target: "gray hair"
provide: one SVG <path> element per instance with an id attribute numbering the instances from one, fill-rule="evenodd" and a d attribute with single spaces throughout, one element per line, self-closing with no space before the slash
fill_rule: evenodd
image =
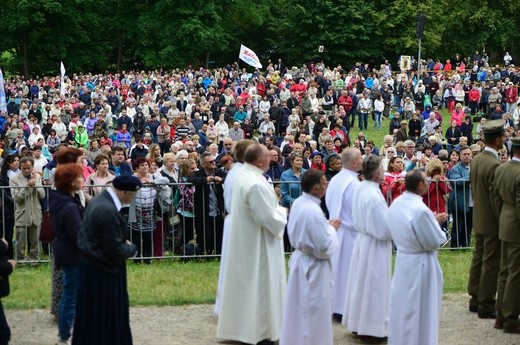
<path id="1" fill-rule="evenodd" d="M 184 158 L 188 158 L 189 155 L 187 151 L 185 150 L 181 150 L 177 152 L 175 157 L 177 158 L 175 159 Z M 174 145 L 176 145 L 175 143 Z"/>

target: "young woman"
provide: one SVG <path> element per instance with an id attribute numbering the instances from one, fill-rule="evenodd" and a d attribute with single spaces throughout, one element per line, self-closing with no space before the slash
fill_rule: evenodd
<path id="1" fill-rule="evenodd" d="M 404 192 L 405 188 L 404 179 L 406 172 L 404 171 L 403 158 L 396 156 L 391 158 L 390 158 L 384 180 L 381 186 L 382 191 L 389 204 L 396 198 Z"/>

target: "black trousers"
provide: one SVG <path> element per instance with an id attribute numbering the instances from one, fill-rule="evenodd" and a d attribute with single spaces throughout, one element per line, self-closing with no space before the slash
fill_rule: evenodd
<path id="1" fill-rule="evenodd" d="M 451 247 L 454 248 L 458 248 L 460 247 L 465 248 L 470 246 L 470 242 L 473 225 L 472 216 L 473 212 L 473 208 L 471 206 L 467 212 L 463 212 L 458 211 L 454 213 L 453 226 L 452 224 Z"/>
<path id="2" fill-rule="evenodd" d="M 150 263 L 150 259 L 149 259 L 152 255 L 152 251 L 153 245 L 152 241 L 153 231 L 140 231 L 132 230 L 132 241 L 137 247 L 138 252 L 135 261 L 140 263 L 141 258 L 149 258 L 147 259 L 141 259 L 145 263 Z"/>
<path id="3" fill-rule="evenodd" d="M 197 238 L 196 243 L 197 241 L 198 246 L 202 253 L 207 255 L 216 254 L 221 254 L 222 245 L 223 229 L 223 219 L 221 215 L 215 217 L 207 216 L 196 216 L 195 221 L 195 227 Z"/>
<path id="4" fill-rule="evenodd" d="M 11 336 L 11 332 L 5 316 L 5 313 L 0 299 L 0 345 L 6 345 L 9 343 Z"/>

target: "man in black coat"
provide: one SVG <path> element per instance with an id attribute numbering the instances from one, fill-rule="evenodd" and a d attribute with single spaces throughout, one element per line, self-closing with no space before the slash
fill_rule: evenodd
<path id="1" fill-rule="evenodd" d="M 125 175 L 116 177 L 113 181 L 113 186 L 104 191 L 98 196 L 91 200 L 85 212 L 82 225 L 77 235 L 77 242 L 81 257 L 79 272 L 78 290 L 75 322 L 72 343 L 80 345 L 87 344 L 112 345 L 132 344 L 132 339 L 129 316 L 129 306 L 125 260 L 137 254 L 137 247 L 128 240 L 128 225 L 121 211 L 123 206 L 131 203 L 142 184 L 138 177 Z M 100 325 L 93 331 L 92 324 Z"/>
<path id="2" fill-rule="evenodd" d="M 14 270 L 16 266 L 16 261 L 8 258 L 7 246 L 8 246 L 6 239 L 1 239 L 0 242 L 0 298 L 8 296 L 10 292 L 10 288 L 9 281 L 8 277 Z M 0 344 L 8 344 L 11 337 L 11 332 L 8 324 L 6 319 L 2 303 L 0 302 Z"/>
<path id="3" fill-rule="evenodd" d="M 223 190 L 222 184 L 225 177 L 222 169 L 216 169 L 216 164 L 215 160 L 210 153 L 204 152 L 201 158 L 201 169 L 188 178 L 188 182 L 195 184 L 194 204 L 196 241 L 199 251 L 206 255 L 221 254 L 223 229 L 223 213 L 224 209 Z"/>

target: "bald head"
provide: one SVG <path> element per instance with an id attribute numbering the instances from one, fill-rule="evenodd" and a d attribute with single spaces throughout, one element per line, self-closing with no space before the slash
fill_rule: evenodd
<path id="1" fill-rule="evenodd" d="M 244 156 L 244 162 L 255 166 L 265 172 L 269 167 L 270 160 L 269 151 L 264 145 L 259 144 L 255 143 L 255 144 L 250 145 L 246 148 Z"/>
<path id="2" fill-rule="evenodd" d="M 360 150 L 356 148 L 346 148 L 348 149 L 342 151 L 341 156 L 341 160 L 343 168 L 357 172 L 361 169 L 362 161 L 362 156 Z"/>

